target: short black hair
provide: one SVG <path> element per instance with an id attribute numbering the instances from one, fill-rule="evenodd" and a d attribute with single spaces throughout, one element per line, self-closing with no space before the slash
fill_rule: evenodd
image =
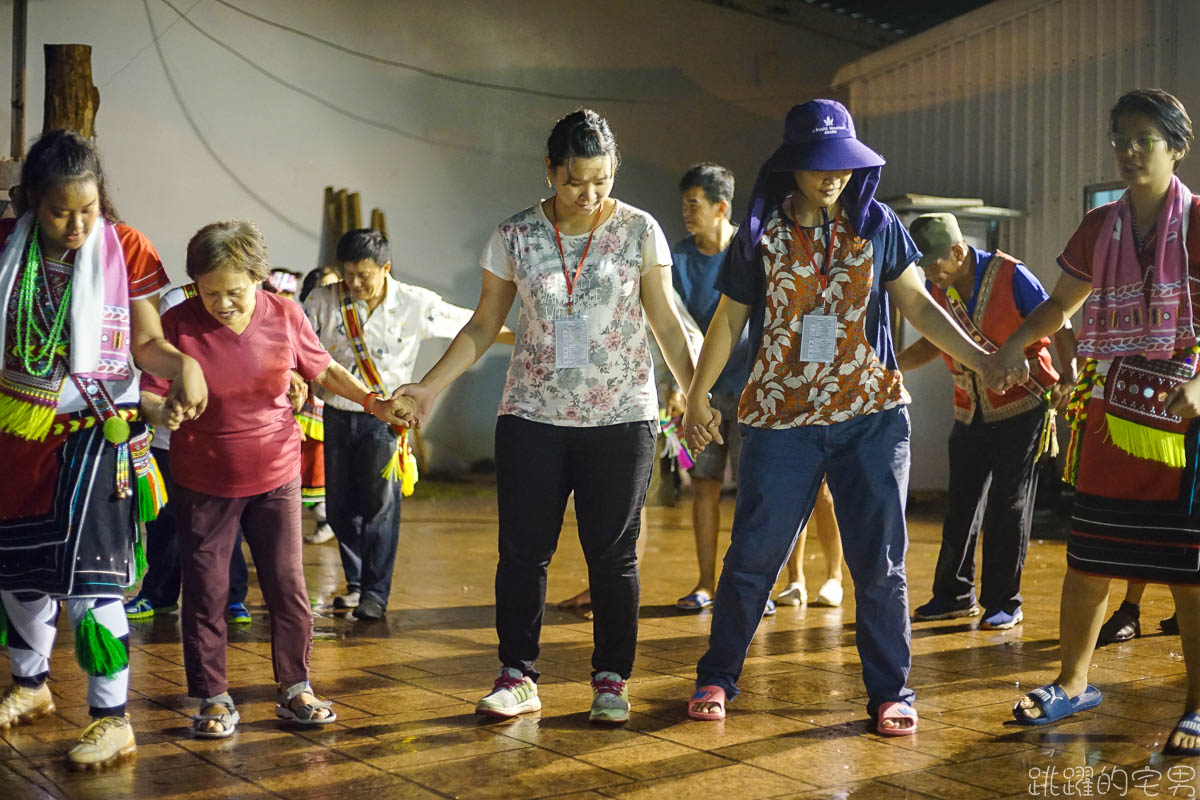
<path id="1" fill-rule="evenodd" d="M 701 162 L 690 167 L 680 181 L 679 188 L 680 194 L 694 187 L 701 188 L 709 202 L 715 204 L 724 200 L 732 206 L 735 187 L 735 181 L 733 173 L 728 169 L 718 164 L 711 162 Z"/>
<path id="2" fill-rule="evenodd" d="M 1136 113 L 1144 115 L 1151 119 L 1161 131 L 1172 149 L 1184 155 L 1189 151 L 1193 138 L 1192 122 L 1183 104 L 1173 95 L 1161 89 L 1136 89 L 1126 93 L 1119 98 L 1110 113 L 1110 130 L 1116 131 L 1117 119 L 1123 114 Z"/>
<path id="3" fill-rule="evenodd" d="M 555 125 L 547 141 L 547 158 L 552 168 L 563 165 L 575 158 L 591 158 L 610 155 L 614 172 L 620 163 L 620 155 L 612 132 L 606 120 L 594 110 L 583 108 L 575 111 L 559 120 Z"/>
<path id="4" fill-rule="evenodd" d="M 391 261 L 390 245 L 386 236 L 378 230 L 367 228 L 361 228 L 349 231 L 341 237 L 336 246 L 336 258 L 341 264 L 352 263 L 370 259 L 381 267 Z"/>

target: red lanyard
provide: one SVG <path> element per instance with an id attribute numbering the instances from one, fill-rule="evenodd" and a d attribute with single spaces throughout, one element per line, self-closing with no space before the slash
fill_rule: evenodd
<path id="1" fill-rule="evenodd" d="M 814 269 L 822 295 L 828 287 L 832 263 L 834 243 L 834 236 L 842 211 L 840 207 L 828 229 L 825 225 L 821 226 L 826 235 L 826 250 L 824 263 L 822 269 Z M 802 235 L 798 224 L 795 219 L 795 212 L 793 207 L 793 213 L 790 219 L 798 248 L 802 240 Z"/>
<path id="2" fill-rule="evenodd" d="M 603 201 L 599 206 L 573 278 L 568 272 L 564 251 L 557 223 L 557 215 L 553 200 L 552 199 L 553 224 L 556 240 L 559 252 L 568 295 L 567 310 L 568 315 L 573 314 L 573 294 L 574 286 L 578 279 L 591 244 L 595 231 L 604 208 Z"/>

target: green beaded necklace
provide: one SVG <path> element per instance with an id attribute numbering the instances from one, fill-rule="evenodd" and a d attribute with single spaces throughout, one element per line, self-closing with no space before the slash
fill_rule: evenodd
<path id="1" fill-rule="evenodd" d="M 35 302 L 37 278 L 43 267 L 38 235 L 38 226 L 35 222 L 19 289 L 16 319 L 16 347 L 26 372 L 35 377 L 45 377 L 53 370 L 54 356 L 67 341 L 63 333 L 70 304 L 71 286 L 69 282 L 55 312 L 50 331 L 46 332 L 38 325 L 35 312 Z M 33 342 L 40 342 L 40 347 Z"/>

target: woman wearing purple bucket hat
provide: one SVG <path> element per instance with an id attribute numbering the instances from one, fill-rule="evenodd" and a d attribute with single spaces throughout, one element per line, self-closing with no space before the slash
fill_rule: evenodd
<path id="1" fill-rule="evenodd" d="M 762 167 L 750 199 L 747 216 L 724 260 L 717 286 L 724 296 L 710 325 L 689 394 L 685 426 L 691 445 L 701 448 L 716 437 L 717 414 L 707 402 L 707 391 L 718 376 L 742 327 L 749 321 L 758 353 L 739 407 L 743 446 L 731 540 L 717 590 L 708 651 L 699 661 L 697 688 L 687 707 L 691 718 L 723 719 L 775 578 L 812 509 L 823 477 L 833 496 L 857 600 L 857 642 L 869 701 L 867 709 L 880 735 L 907 735 L 918 727 L 912 692 L 906 685 L 911 659 L 904 555 L 908 541 L 904 514 L 910 463 L 908 401 L 896 360 L 889 325 L 889 299 L 931 342 L 996 385 L 1004 382 L 993 361 L 930 299 L 913 264 L 921 256 L 894 212 L 873 198 L 884 159 L 857 139 L 852 118 L 842 103 L 821 99 L 795 106 L 786 117 L 783 143 Z"/>

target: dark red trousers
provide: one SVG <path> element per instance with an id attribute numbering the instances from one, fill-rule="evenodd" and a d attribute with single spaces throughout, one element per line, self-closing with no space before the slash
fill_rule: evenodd
<path id="1" fill-rule="evenodd" d="M 228 600 L 228 566 L 240 524 L 251 551 L 259 583 L 270 617 L 274 679 L 284 687 L 308 680 L 312 646 L 313 619 L 303 572 L 302 551 L 300 481 L 299 477 L 274 490 L 244 498 L 227 498 L 198 493 L 179 485 L 171 502 L 178 502 L 182 587 L 182 627 L 185 664 L 189 696 L 205 699 L 226 692 L 226 608 Z"/>

